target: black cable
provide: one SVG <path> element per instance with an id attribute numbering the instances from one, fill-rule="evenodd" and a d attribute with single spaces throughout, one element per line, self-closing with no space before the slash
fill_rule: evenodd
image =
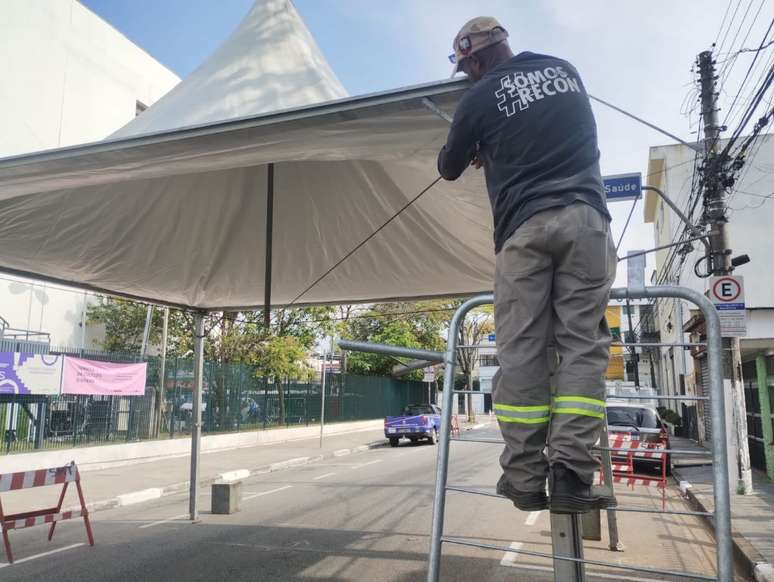
<path id="1" fill-rule="evenodd" d="M 439 176 L 435 179 L 417 195 L 402 207 L 378 228 L 352 249 L 324 273 L 309 285 L 290 302 L 282 307 L 287 308 L 293 305 L 310 290 L 320 282 L 347 259 L 368 242 L 403 212 L 408 208 L 443 178 Z"/>
<path id="2" fill-rule="evenodd" d="M 773 40 L 756 49 L 749 48 L 745 48 L 741 49 L 736 53 L 739 54 L 749 52 L 757 52 L 765 49 L 774 44 L 774 40 Z"/>
<path id="3" fill-rule="evenodd" d="M 741 4 L 741 0 L 738 0 L 737 4 L 732 16 L 731 20 L 730 20 L 724 36 L 720 46 L 716 52 L 721 53 L 724 46 L 729 33 L 731 29 L 737 13 Z"/>
<path id="4" fill-rule="evenodd" d="M 716 46 L 726 21 L 733 0 L 729 0 L 724 15 L 717 33 L 715 41 L 713 43 L 713 47 Z"/>
<path id="5" fill-rule="evenodd" d="M 754 2 L 754 0 L 750 0 L 750 1 L 734 36 L 731 42 L 730 48 L 733 48 L 740 33 L 743 27 L 747 17 Z M 726 61 L 719 76 L 723 82 L 730 73 L 731 69 L 734 67 L 736 59 Z M 766 0 L 762 0 L 758 10 L 751 23 L 745 36 L 740 45 L 744 45 L 746 42 L 759 15 Z"/>
<path id="6" fill-rule="evenodd" d="M 628 227 L 635 208 L 638 200 L 641 198 L 641 193 L 635 197 L 635 198 L 629 212 L 626 222 L 624 226 L 616 247 L 616 254 L 617 254 L 623 239 Z"/>
<path id="7" fill-rule="evenodd" d="M 737 100 L 742 92 L 747 82 L 749 76 L 757 60 L 761 53 L 759 52 L 762 50 L 774 23 L 774 19 L 772 19 L 766 32 L 764 35 L 752 61 L 744 77 L 728 111 L 722 124 L 725 125 L 729 118 L 736 104 Z"/>

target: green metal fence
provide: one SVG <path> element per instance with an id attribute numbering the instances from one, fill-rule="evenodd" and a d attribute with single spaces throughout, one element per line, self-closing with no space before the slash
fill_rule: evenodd
<path id="1" fill-rule="evenodd" d="M 149 358 L 145 396 L 74 396 L 0 395 L 0 428 L 2 435 L 0 454 L 31 451 L 37 449 L 61 448 L 184 436 L 191 431 L 193 388 L 193 360 L 168 358 L 166 362 L 163 403 L 157 406 L 159 391 L 159 358 Z M 321 380 L 309 382 L 257 378 L 255 366 L 247 364 L 225 364 L 205 361 L 203 380 L 203 432 L 207 434 L 308 425 L 320 423 L 321 403 Z M 325 422 L 375 419 L 398 413 L 407 404 L 428 402 L 427 386 L 421 382 L 333 373 L 326 376 Z M 137 355 L 61 349 L 4 344 L 0 342 L 1 351 L 34 351 L 75 355 L 97 360 L 122 362 L 137 361 Z"/>

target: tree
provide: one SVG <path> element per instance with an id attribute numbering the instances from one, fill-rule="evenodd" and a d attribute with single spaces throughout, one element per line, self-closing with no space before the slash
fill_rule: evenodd
<path id="1" fill-rule="evenodd" d="M 442 320 L 430 301 L 417 303 L 392 303 L 378 304 L 349 315 L 341 334 L 348 339 L 420 349 L 439 350 L 443 347 L 442 330 Z M 398 363 L 394 358 L 363 352 L 354 352 L 348 356 L 348 371 L 366 375 L 391 375 L 392 368 Z M 422 372 L 417 370 L 406 377 L 420 379 Z"/>
<path id="2" fill-rule="evenodd" d="M 332 331 L 334 308 L 330 307 L 279 308 L 272 313 L 270 327 L 265 327 L 262 311 L 224 312 L 210 312 L 205 321 L 205 359 L 209 362 L 207 379 L 210 392 L 210 401 L 214 406 L 219 424 L 225 423 L 230 414 L 229 382 L 228 365 L 240 363 L 254 365 L 256 376 L 273 378 L 278 389 L 280 401 L 285 401 L 281 379 L 305 377 L 305 360 L 315 343 L 325 334 Z M 140 352 L 146 317 L 147 305 L 122 299 L 104 298 L 101 302 L 88 308 L 87 322 L 105 325 L 105 336 L 100 346 L 106 351 L 121 352 Z M 193 353 L 193 318 L 191 313 L 170 309 L 168 337 L 168 354 L 180 357 L 191 357 Z M 158 345 L 161 339 L 162 309 L 154 309 L 148 343 Z"/>
<path id="3" fill-rule="evenodd" d="M 124 299 L 103 297 L 100 302 L 89 306 L 86 315 L 87 323 L 104 325 L 105 330 L 104 339 L 98 342 L 102 349 L 109 352 L 118 352 L 139 353 L 143 337 L 148 305 Z M 193 319 L 190 314 L 179 310 L 171 309 L 168 330 L 168 352 L 179 356 L 192 349 L 192 339 Z M 153 313 L 149 338 L 149 345 L 160 343 L 163 316 L 162 309 L 156 308 Z"/>
<path id="4" fill-rule="evenodd" d="M 480 345 L 484 338 L 495 331 L 493 316 L 493 307 L 489 305 L 480 307 L 469 312 L 458 331 L 458 346 L 475 346 Z M 477 349 L 458 349 L 458 362 L 460 371 L 469 390 L 473 389 L 472 373 L 478 363 L 479 358 Z M 438 308 L 448 309 L 451 314 L 464 303 L 463 299 L 438 302 Z M 471 398 L 466 397 L 467 413 L 470 421 L 474 418 Z M 449 330 L 447 322 L 445 330 L 448 337 Z"/>
<path id="5" fill-rule="evenodd" d="M 284 425 L 286 417 L 285 395 L 283 381 L 290 378 L 308 380 L 314 373 L 311 367 L 306 363 L 305 359 L 308 353 L 308 349 L 300 338 L 290 335 L 279 336 L 275 335 L 265 339 L 255 357 L 256 375 L 264 377 L 267 381 L 272 380 L 277 390 L 279 423 Z"/>

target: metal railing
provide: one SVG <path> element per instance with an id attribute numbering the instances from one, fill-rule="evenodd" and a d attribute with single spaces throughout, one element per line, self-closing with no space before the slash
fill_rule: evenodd
<path id="1" fill-rule="evenodd" d="M 717 578 L 698 573 L 658 569 L 644 566 L 583 559 L 579 516 L 551 514 L 552 554 L 496 546 L 478 541 L 447 536 L 443 534 L 447 491 L 500 497 L 499 495 L 447 484 L 450 441 L 494 443 L 503 444 L 500 439 L 468 439 L 452 438 L 450 433 L 454 394 L 468 394 L 474 392 L 454 389 L 454 374 L 457 359 L 459 328 L 469 311 L 493 302 L 493 294 L 480 295 L 465 302 L 455 313 L 450 324 L 446 351 L 442 360 L 445 364 L 440 441 L 438 454 L 427 581 L 439 582 L 443 543 L 447 543 L 554 559 L 555 580 L 580 582 L 585 579 L 585 565 L 590 564 L 666 576 L 733 582 L 734 576 L 734 563 L 732 551 L 730 498 L 728 464 L 725 435 L 725 415 L 722 373 L 720 323 L 714 307 L 702 294 L 687 288 L 668 286 L 614 289 L 610 292 L 612 299 L 676 298 L 692 302 L 703 312 L 706 324 L 706 347 L 709 360 L 709 403 L 711 408 L 712 436 L 712 456 L 715 464 L 714 477 L 714 513 L 678 511 L 671 512 L 639 508 L 623 508 L 608 511 L 629 511 L 637 513 L 665 513 L 703 517 L 710 515 L 714 518 Z M 602 453 L 605 482 L 612 486 L 609 471 L 611 447 L 598 447 Z M 341 342 L 342 348 L 384 353 L 385 346 L 369 344 L 352 345 Z M 417 353 L 410 349 L 389 347 L 390 354 L 422 359 Z M 693 396 L 672 396 L 664 397 L 656 395 L 648 398 L 679 400 L 698 400 L 704 398 Z M 611 529 L 611 550 L 617 545 L 617 530 Z M 425 354 L 427 361 L 440 361 L 437 353 Z M 616 396 L 616 398 L 637 400 L 639 396 Z"/>

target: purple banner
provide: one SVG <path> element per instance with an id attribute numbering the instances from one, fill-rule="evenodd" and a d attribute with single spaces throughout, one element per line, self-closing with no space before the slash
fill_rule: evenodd
<path id="1" fill-rule="evenodd" d="M 59 355 L 38 354 L 30 353 L 0 352 L 0 394 L 16 394 L 59 395 L 62 377 L 62 365 L 63 357 Z"/>

